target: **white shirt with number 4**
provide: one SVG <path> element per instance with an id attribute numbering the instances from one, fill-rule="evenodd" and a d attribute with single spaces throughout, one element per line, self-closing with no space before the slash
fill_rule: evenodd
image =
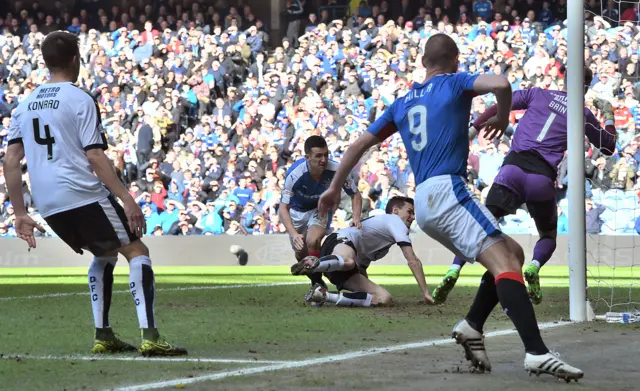
<path id="1" fill-rule="evenodd" d="M 85 152 L 95 148 L 106 149 L 107 145 L 101 124 L 99 109 L 96 103 L 89 94 L 70 83 L 49 83 L 37 87 L 16 109 L 12 117 L 8 138 L 8 144 L 19 142 L 23 143 L 31 184 L 32 196 L 38 209 L 43 217 L 80 207 L 106 198 L 109 193 L 94 173 Z"/>

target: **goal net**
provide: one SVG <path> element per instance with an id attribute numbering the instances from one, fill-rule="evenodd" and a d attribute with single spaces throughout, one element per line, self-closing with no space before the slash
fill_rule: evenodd
<path id="1" fill-rule="evenodd" d="M 587 106 L 591 105 L 593 96 L 609 100 L 613 104 L 618 138 L 617 149 L 612 157 L 602 156 L 590 148 L 586 154 L 585 168 L 587 178 L 585 203 L 587 236 L 586 240 L 587 282 L 589 299 L 598 320 L 607 312 L 635 312 L 640 310 L 640 199 L 640 69 L 638 40 L 640 40 L 640 1 L 615 0 L 612 4 L 605 0 L 585 3 L 597 6 L 585 9 L 586 28 L 587 63 L 594 73 L 594 81 L 585 99 Z M 566 203 L 560 207 L 566 209 Z"/>

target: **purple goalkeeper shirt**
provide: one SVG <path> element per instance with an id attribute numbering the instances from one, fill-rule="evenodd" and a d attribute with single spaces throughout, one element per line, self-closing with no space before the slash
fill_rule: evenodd
<path id="1" fill-rule="evenodd" d="M 520 120 L 511 145 L 511 151 L 517 152 L 530 151 L 536 151 L 555 168 L 560 163 L 567 148 L 567 97 L 565 92 L 534 88 L 530 89 L 513 92 L 512 110 L 527 110 Z M 612 153 L 615 148 L 615 130 L 613 133 L 603 130 L 599 121 L 589 109 L 585 107 L 585 134 L 591 143 L 608 155 Z"/>

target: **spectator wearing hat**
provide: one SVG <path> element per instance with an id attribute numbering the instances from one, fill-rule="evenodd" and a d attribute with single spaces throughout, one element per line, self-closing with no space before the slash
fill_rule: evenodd
<path id="1" fill-rule="evenodd" d="M 218 210 L 219 209 L 216 205 L 214 201 L 209 200 L 206 204 L 206 209 L 204 214 L 199 223 L 201 226 L 203 233 L 222 234 L 223 232 L 223 218 L 219 215 Z"/>
<path id="2" fill-rule="evenodd" d="M 185 210 L 181 209 L 178 212 L 178 218 L 171 226 L 167 233 L 170 235 L 180 235 L 184 232 L 181 226 L 187 225 L 187 227 L 191 226 L 195 224 L 197 220 Z"/>
<path id="3" fill-rule="evenodd" d="M 179 221 L 179 212 L 186 209 L 182 203 L 175 201 L 171 199 L 166 199 L 165 202 L 164 211 L 159 215 L 162 219 L 161 224 L 163 232 L 167 233 L 171 228 L 175 222 Z"/>
<path id="4" fill-rule="evenodd" d="M 187 221 L 180 221 L 178 224 L 178 229 L 176 230 L 174 235 L 178 236 L 182 236 L 201 235 L 203 231 L 199 228 L 192 225 Z"/>

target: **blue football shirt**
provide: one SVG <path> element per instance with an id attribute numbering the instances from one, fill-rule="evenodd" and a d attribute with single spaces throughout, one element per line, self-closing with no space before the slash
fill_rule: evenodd
<path id="1" fill-rule="evenodd" d="M 416 185 L 421 183 L 434 176 L 447 175 L 462 176 L 466 178 L 469 147 L 468 131 L 472 100 L 474 96 L 473 85 L 478 75 L 466 73 L 443 74 L 432 77 L 424 83 L 415 85 L 406 95 L 398 99 L 367 129 L 382 141 L 396 132 L 400 133 L 408 155 L 410 164 L 415 176 Z"/>
<path id="2" fill-rule="evenodd" d="M 308 164 L 304 157 L 295 162 L 289 169 L 286 174 L 284 188 L 282 192 L 281 202 L 285 204 L 289 204 L 293 210 L 304 212 L 312 210 L 317 208 L 319 198 L 329 187 L 338 167 L 338 163 L 329 159 L 327 166 L 318 180 L 314 179 L 311 175 Z M 352 177 L 350 175 L 343 185 L 343 189 L 349 196 L 353 196 L 358 189 Z"/>

